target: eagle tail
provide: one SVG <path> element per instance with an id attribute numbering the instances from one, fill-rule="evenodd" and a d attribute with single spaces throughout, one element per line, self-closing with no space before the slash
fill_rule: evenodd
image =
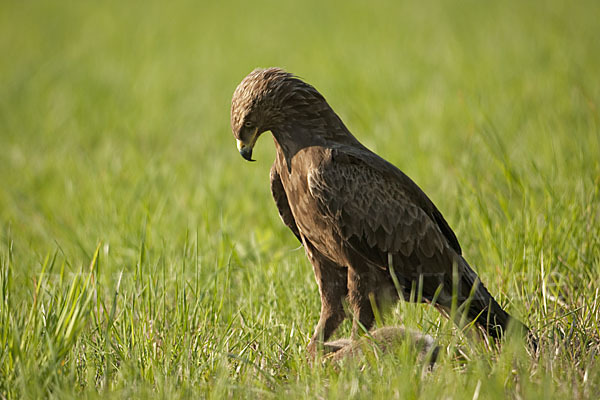
<path id="1" fill-rule="evenodd" d="M 459 308 L 456 318 L 467 323 L 473 321 L 489 335 L 494 338 L 499 339 L 503 337 L 509 328 L 521 334 L 531 343 L 534 348 L 537 348 L 537 340 L 529 328 L 519 320 L 511 316 L 502 308 L 485 287 L 476 274 L 467 263 L 460 255 L 458 270 L 459 268 L 460 283 L 458 288 Z M 468 319 L 465 321 L 464 316 Z"/>

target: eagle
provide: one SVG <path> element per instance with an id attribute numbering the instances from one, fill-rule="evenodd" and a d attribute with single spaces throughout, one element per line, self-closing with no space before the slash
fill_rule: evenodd
<path id="1" fill-rule="evenodd" d="M 375 308 L 403 299 L 409 301 L 428 302 L 463 326 L 473 322 L 494 339 L 502 337 L 510 322 L 528 332 L 528 328 L 508 314 L 491 295 L 464 258 L 457 237 L 441 213 L 423 191 L 402 171 L 361 144 L 345 125 L 326 100 L 313 86 L 285 70 L 276 67 L 254 70 L 244 78 L 234 91 L 231 107 L 231 125 L 239 153 L 245 160 L 252 161 L 253 147 L 262 133 L 268 131 L 272 133 L 277 155 L 270 171 L 270 188 L 282 221 L 300 241 L 313 267 L 321 298 L 320 317 L 307 349 L 312 355 L 321 349 L 347 315 L 344 306 L 346 302 L 353 317 L 353 338 L 368 330 L 374 325 Z"/>

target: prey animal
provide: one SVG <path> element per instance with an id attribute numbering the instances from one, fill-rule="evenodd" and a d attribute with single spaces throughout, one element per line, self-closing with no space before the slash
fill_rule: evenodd
<path id="1" fill-rule="evenodd" d="M 472 321 L 493 338 L 500 338 L 512 319 L 495 300 L 463 257 L 457 237 L 438 209 L 422 190 L 400 170 L 362 145 L 351 133 L 321 94 L 312 86 L 290 73 L 278 68 L 255 69 L 240 82 L 233 95 L 231 109 L 231 127 L 240 153 L 244 159 L 252 161 L 253 146 L 264 131 L 271 131 L 277 154 L 270 175 L 271 191 L 282 220 L 302 244 L 313 267 L 321 298 L 320 317 L 307 349 L 314 354 L 333 333 L 346 316 L 344 305 L 346 300 L 354 317 L 353 337 L 374 324 L 374 307 L 400 298 L 430 302 L 447 315 L 453 314 L 464 323 Z M 519 326 L 528 331 L 522 324 L 516 321 Z"/>

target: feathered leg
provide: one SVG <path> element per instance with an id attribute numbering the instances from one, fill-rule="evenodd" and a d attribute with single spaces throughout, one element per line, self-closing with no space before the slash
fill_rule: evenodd
<path id="1" fill-rule="evenodd" d="M 314 356 L 318 350 L 331 336 L 345 317 L 343 302 L 348 292 L 347 285 L 347 268 L 339 266 L 328 259 L 321 254 L 308 243 L 305 243 L 306 252 L 313 266 L 316 280 L 319 287 L 321 299 L 321 309 L 319 321 L 307 349 L 310 354 Z"/>
<path id="2" fill-rule="evenodd" d="M 373 284 L 367 280 L 369 280 L 369 274 L 360 274 L 352 268 L 348 268 L 348 292 L 349 301 L 354 313 L 354 319 L 353 324 L 352 337 L 356 339 L 363 330 L 369 330 L 372 326 L 374 322 L 374 315 L 371 304 L 371 300 L 369 296 L 373 289 Z"/>

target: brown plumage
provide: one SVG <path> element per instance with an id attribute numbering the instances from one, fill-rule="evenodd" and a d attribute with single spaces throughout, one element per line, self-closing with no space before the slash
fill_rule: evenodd
<path id="1" fill-rule="evenodd" d="M 370 297 L 379 304 L 402 297 L 407 300 L 416 292 L 418 300 L 432 302 L 449 315 L 455 306 L 455 318 L 467 317 L 462 323 L 474 321 L 493 337 L 500 337 L 511 319 L 485 288 L 463 257 L 458 240 L 443 216 L 420 188 L 400 170 L 363 146 L 349 131 L 321 94 L 315 88 L 280 68 L 256 69 L 241 81 L 232 97 L 231 124 L 241 156 L 250 161 L 253 147 L 261 132 L 271 131 L 275 142 L 276 158 L 271 170 L 271 190 L 282 220 L 302 243 L 312 264 L 321 295 L 322 308 L 319 321 L 309 346 L 311 352 L 328 339 L 345 317 L 343 302 L 347 297 L 355 317 L 354 334 L 358 332 L 360 325 L 369 330 L 375 321 Z"/>

